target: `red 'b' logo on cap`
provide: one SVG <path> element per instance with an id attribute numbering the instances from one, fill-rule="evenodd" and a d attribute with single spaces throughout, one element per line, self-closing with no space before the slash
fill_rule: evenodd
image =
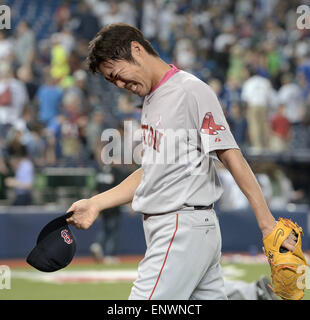
<path id="1" fill-rule="evenodd" d="M 61 231 L 61 236 L 67 244 L 71 244 L 73 241 L 70 236 L 67 229 L 65 229 Z"/>

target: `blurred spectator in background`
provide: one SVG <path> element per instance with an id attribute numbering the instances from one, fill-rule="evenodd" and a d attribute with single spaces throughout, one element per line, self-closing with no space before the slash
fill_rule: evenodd
<path id="1" fill-rule="evenodd" d="M 81 150 L 81 144 L 79 138 L 79 132 L 78 127 L 76 123 L 72 122 L 66 118 L 66 119 L 61 129 L 62 133 L 61 138 L 61 147 L 62 155 L 73 167 L 76 162 L 75 160 L 79 158 Z"/>
<path id="2" fill-rule="evenodd" d="M 88 48 L 87 47 L 87 42 L 83 40 L 79 40 L 77 43 L 76 47 L 73 50 L 68 58 L 69 69 L 73 77 L 74 72 L 78 71 L 84 68 L 83 66 L 83 62 L 84 62 L 83 58 L 85 54 L 85 50 L 84 47 Z"/>
<path id="3" fill-rule="evenodd" d="M 54 33 L 52 37 L 52 42 L 54 42 L 55 46 L 57 45 L 61 46 L 64 50 L 66 54 L 67 55 L 64 56 L 69 57 L 71 53 L 74 49 L 76 46 L 76 41 L 74 36 L 73 38 L 73 34 L 71 28 L 67 25 L 65 25 L 58 33 Z"/>
<path id="4" fill-rule="evenodd" d="M 34 180 L 34 168 L 33 164 L 27 155 L 26 147 L 21 144 L 10 148 L 8 152 L 10 165 L 14 173 L 14 177 L 9 177 L 5 179 L 5 183 L 8 188 L 13 188 L 15 192 L 15 198 L 12 205 L 21 206 L 32 205 L 32 191 Z"/>
<path id="5" fill-rule="evenodd" d="M 258 151 L 268 148 L 269 140 L 269 132 L 268 117 L 271 106 L 272 87 L 270 80 L 257 74 L 253 73 L 244 83 L 242 87 L 242 100 L 246 103 L 247 109 L 247 117 L 249 133 L 249 138 L 252 146 Z"/>
<path id="6" fill-rule="evenodd" d="M 30 102 L 31 101 L 34 99 L 39 86 L 37 81 L 35 81 L 32 69 L 30 65 L 24 65 L 17 69 L 17 76 L 18 80 L 22 81 L 25 85 Z"/>
<path id="7" fill-rule="evenodd" d="M 92 103 L 93 99 L 91 96 L 89 88 L 88 80 L 88 76 L 85 70 L 84 70 L 78 69 L 80 70 L 76 70 L 73 74 L 73 81 L 74 81 L 73 85 L 65 90 L 69 93 L 71 93 L 77 96 L 80 101 L 80 106 L 81 104 L 82 111 L 88 114 L 92 111 Z"/>
<path id="8" fill-rule="evenodd" d="M 287 117 L 285 115 L 285 105 L 281 104 L 279 104 L 277 111 L 273 117 L 271 119 L 271 131 L 270 144 L 270 148 L 272 152 L 284 152 L 288 150 L 289 148 L 290 141 L 291 137 L 291 124 Z"/>
<path id="9" fill-rule="evenodd" d="M 272 201 L 273 192 L 272 185 L 269 175 L 268 176 L 267 171 L 263 164 L 262 164 L 261 168 L 259 165 L 255 166 L 256 168 L 254 172 L 258 182 L 262 190 L 265 199 L 269 207 Z"/>
<path id="10" fill-rule="evenodd" d="M 307 98 L 307 100 L 305 102 L 305 115 L 304 122 L 305 126 L 307 126 L 309 132 L 308 147 L 309 149 L 310 147 L 310 91 Z"/>
<path id="11" fill-rule="evenodd" d="M 83 109 L 82 102 L 79 95 L 78 95 L 76 91 L 75 91 L 68 90 L 64 92 L 64 94 L 62 102 L 62 110 L 66 115 L 68 120 L 72 123 L 77 123 L 79 118 L 81 117 L 83 113 Z"/>
<path id="12" fill-rule="evenodd" d="M 222 25 L 220 29 L 222 31 L 215 37 L 214 42 L 214 48 L 215 52 L 219 53 L 223 52 L 229 45 L 231 47 L 236 41 L 237 40 L 235 32 L 235 28 L 234 24 L 233 17 L 227 13 L 224 20 Z"/>
<path id="13" fill-rule="evenodd" d="M 298 86 L 300 88 L 303 101 L 306 101 L 310 92 L 310 83 L 308 83 L 306 79 L 304 74 L 300 73 L 297 73 L 296 76 L 296 83 Z"/>
<path id="14" fill-rule="evenodd" d="M 57 31 L 62 30 L 65 25 L 70 21 L 71 15 L 70 2 L 69 0 L 65 0 L 61 2 L 59 6 L 56 10 L 54 17 Z"/>
<path id="15" fill-rule="evenodd" d="M 231 112 L 231 106 L 234 104 L 239 104 L 239 106 L 242 102 L 241 97 L 241 89 L 238 82 L 237 78 L 236 78 L 232 76 L 228 76 L 223 88 L 222 100 L 225 107 L 226 113 L 229 115 Z"/>
<path id="16" fill-rule="evenodd" d="M 122 22 L 131 24 L 136 26 L 136 10 L 134 2 L 130 0 L 117 1 L 113 1 L 109 0 L 107 1 L 93 0 L 88 0 L 87 2 L 92 9 L 93 14 L 97 16 L 98 19 L 101 26 L 116 22 Z"/>
<path id="17" fill-rule="evenodd" d="M 265 57 L 265 63 L 267 71 L 268 76 L 269 75 L 270 79 L 274 86 L 278 86 L 277 81 L 280 74 L 281 62 L 281 56 L 279 53 L 279 48 L 276 47 L 274 42 L 270 40 L 265 42 L 262 49 L 263 49 L 263 53 Z"/>
<path id="18" fill-rule="evenodd" d="M 14 52 L 13 47 L 14 49 L 14 44 L 12 38 L 7 36 L 9 35 L 8 34 L 6 30 L 0 30 L 0 61 L 2 60 L 7 62 L 11 62 L 14 58 Z"/>
<path id="19" fill-rule="evenodd" d="M 87 2 L 91 8 L 92 14 L 96 16 L 98 19 L 100 26 L 101 27 L 103 27 L 105 24 L 104 19 L 105 13 L 106 15 L 109 10 L 110 4 L 111 1 L 90 0 L 89 0 Z"/>
<path id="20" fill-rule="evenodd" d="M 5 182 L 6 177 L 9 175 L 9 169 L 7 163 L 6 163 L 4 154 L 3 150 L 0 149 L 0 200 L 4 200 L 4 202 L 7 198 L 7 188 Z"/>
<path id="21" fill-rule="evenodd" d="M 90 41 L 96 34 L 100 28 L 99 22 L 96 16 L 92 14 L 91 9 L 89 5 L 86 1 L 79 1 L 78 6 L 76 10 L 73 15 L 73 19 L 74 21 L 72 22 L 76 37 L 79 39 L 84 39 L 88 41 Z"/>
<path id="22" fill-rule="evenodd" d="M 281 86 L 278 93 L 278 102 L 282 104 L 284 109 L 284 114 L 289 121 L 292 125 L 301 123 L 303 119 L 305 113 L 304 100 L 302 93 L 302 91 L 298 85 L 293 81 L 293 75 L 289 73 L 285 73 L 281 78 Z"/>
<path id="23" fill-rule="evenodd" d="M 90 119 L 91 120 L 89 124 L 87 126 L 86 132 L 87 142 L 87 146 L 90 156 L 90 158 L 96 160 L 99 165 L 101 162 L 101 152 L 102 148 L 101 135 L 104 128 L 104 115 L 102 110 L 98 108 L 93 111 L 93 112 Z"/>
<path id="24" fill-rule="evenodd" d="M 223 106 L 223 102 L 221 98 L 222 98 L 223 94 L 223 88 L 222 83 L 219 79 L 215 78 L 211 78 L 210 80 L 209 78 L 208 84 L 213 90 L 218 97 L 221 102 L 222 107 L 224 110 L 224 112 L 227 112 L 226 107 L 226 105 Z"/>
<path id="25" fill-rule="evenodd" d="M 90 246 L 90 250 L 93 256 L 97 262 L 103 262 L 107 264 L 116 263 L 119 261 L 116 257 L 115 258 L 120 226 L 121 218 L 121 207 L 116 207 L 104 211 L 104 213 L 100 214 L 99 219 L 101 219 L 101 228 L 97 236 L 97 242 L 95 242 Z M 119 166 L 115 165 L 103 165 L 101 169 L 97 172 L 97 185 L 96 190 L 100 193 L 104 192 L 117 185 L 123 181 L 124 177 L 123 172 Z"/>
<path id="26" fill-rule="evenodd" d="M 152 42 L 155 41 L 158 33 L 158 27 L 159 5 L 157 0 L 152 0 L 148 1 L 143 1 L 142 15 L 141 22 L 141 30 L 147 39 Z"/>
<path id="27" fill-rule="evenodd" d="M 305 40 L 301 42 L 302 44 L 302 46 L 298 46 L 298 42 L 297 41 L 296 49 L 296 53 L 297 57 L 296 58 L 297 64 L 296 73 L 299 74 L 299 73 L 303 75 L 305 78 L 308 84 L 310 84 L 310 68 L 309 49 L 309 45 L 308 45 L 306 40 Z M 302 52 L 298 52 L 298 48 L 302 48 Z"/>
<path id="28" fill-rule="evenodd" d="M 26 21 L 22 20 L 18 25 L 16 31 L 14 42 L 14 53 L 16 57 L 18 65 L 22 66 L 26 64 L 31 64 L 33 60 L 34 56 L 35 46 L 35 35 L 29 25 Z"/>
<path id="29" fill-rule="evenodd" d="M 51 62 L 50 73 L 53 79 L 54 79 L 59 82 L 67 76 L 68 76 L 70 72 L 69 60 L 69 55 L 66 49 L 62 43 L 61 44 L 61 39 L 57 33 L 56 33 L 52 35 L 51 40 Z"/>
<path id="30" fill-rule="evenodd" d="M 47 144 L 46 151 L 46 165 L 55 165 L 56 161 L 56 159 L 61 159 L 63 158 L 62 149 L 62 129 L 67 120 L 66 116 L 62 113 L 60 113 L 54 118 L 50 121 L 46 127 L 45 132 L 46 140 Z"/>
<path id="31" fill-rule="evenodd" d="M 31 155 L 31 158 L 35 166 L 39 167 L 43 167 L 47 164 L 46 159 L 46 138 L 44 135 L 44 129 L 41 123 L 36 122 L 31 126 L 31 130 L 29 136 L 25 137 L 24 142 L 27 149 L 28 154 Z"/>
<path id="32" fill-rule="evenodd" d="M 241 105 L 237 103 L 233 103 L 235 104 L 232 104 L 230 112 L 228 116 L 227 115 L 227 120 L 230 126 L 230 128 L 238 145 L 241 147 L 239 148 L 244 148 L 247 142 L 248 138 L 248 125 L 247 120 L 242 109 Z"/>
<path id="33" fill-rule="evenodd" d="M 257 177 L 263 192 L 266 196 L 266 200 L 271 209 L 280 210 L 286 210 L 288 204 L 292 203 L 296 203 L 304 197 L 304 192 L 301 190 L 295 190 L 291 181 L 282 169 L 276 164 L 270 162 L 255 164 L 255 173 Z"/>
<path id="34" fill-rule="evenodd" d="M 69 160 L 70 159 L 78 159 L 81 155 L 81 147 L 82 147 L 80 134 L 79 121 L 82 117 L 81 102 L 79 99 L 78 95 L 71 92 L 67 92 L 64 96 L 63 101 L 63 111 L 66 117 L 61 129 L 62 131 L 62 143 L 61 141 L 62 149 L 62 155 Z"/>
<path id="35" fill-rule="evenodd" d="M 273 189 L 272 199 L 270 203 L 271 208 L 276 209 L 287 209 L 287 205 L 291 203 L 295 203 L 302 199 L 305 193 L 301 190 L 295 190 L 293 186 L 292 182 L 287 176 L 281 168 L 273 164 L 273 168 L 270 174 L 271 181 Z"/>
<path id="36" fill-rule="evenodd" d="M 247 199 L 238 186 L 235 181 L 231 174 L 219 160 L 216 164 L 217 168 L 217 172 L 219 176 L 220 181 L 223 188 L 223 193 L 220 199 L 217 204 L 220 210 L 226 211 L 233 210 L 240 210 L 245 209 L 249 207 L 249 203 Z"/>
<path id="37" fill-rule="evenodd" d="M 195 48 L 191 40 L 187 38 L 182 38 L 178 40 L 177 40 L 174 51 L 175 61 L 176 65 L 180 68 L 188 72 L 192 72 L 193 73 L 196 61 L 196 53 Z"/>
<path id="38" fill-rule="evenodd" d="M 140 113 L 136 106 L 139 105 L 140 100 L 133 94 L 129 91 L 121 94 L 118 99 L 117 109 L 118 113 L 118 116 L 121 121 L 123 120 L 127 120 L 131 119 L 137 121 L 141 120 L 140 119 Z M 140 127 L 140 124 L 137 125 Z"/>
<path id="39" fill-rule="evenodd" d="M 309 133 L 303 122 L 305 117 L 306 110 L 305 109 L 305 99 L 303 89 L 295 83 L 293 75 L 290 73 L 285 73 L 281 78 L 281 83 L 282 85 L 278 93 L 278 101 L 284 105 L 284 113 L 285 117 L 289 120 L 291 128 L 291 144 L 294 149 L 306 149 L 307 147 L 309 138 L 307 138 Z M 304 76 L 300 75 L 300 79 Z"/>
<path id="40" fill-rule="evenodd" d="M 244 79 L 244 72 L 246 67 L 245 65 L 247 61 L 246 58 L 246 51 L 241 45 L 237 44 L 235 44 L 235 45 L 231 47 L 229 59 L 229 67 L 227 73 L 227 90 L 231 89 L 234 90 L 239 86 L 238 83 L 242 82 Z"/>
<path id="41" fill-rule="evenodd" d="M 8 132 L 7 137 L 8 141 L 13 140 L 17 140 L 13 137 L 19 135 L 18 142 L 26 146 L 27 151 L 31 158 L 35 166 L 43 166 L 46 164 L 45 159 L 45 150 L 46 146 L 44 134 L 44 127 L 42 123 L 38 122 L 34 116 L 34 111 L 30 106 L 26 106 L 21 117 L 16 121 L 14 123 Z"/>
<path id="42" fill-rule="evenodd" d="M 29 99 L 25 85 L 23 82 L 15 78 L 12 68 L 8 63 L 2 62 L 0 65 L 0 124 L 12 124 L 20 118 L 25 106 Z"/>
<path id="43" fill-rule="evenodd" d="M 42 122 L 42 123 L 46 125 L 56 117 L 59 112 L 59 110 L 63 95 L 63 90 L 59 87 L 54 79 L 50 75 L 48 70 L 45 70 L 44 78 L 44 82 L 38 89 L 36 95 L 38 106 L 38 120 Z"/>
<path id="44" fill-rule="evenodd" d="M 119 1 L 120 12 L 121 12 L 123 17 L 121 21 L 122 21 L 125 23 L 136 26 L 137 24 L 137 7 L 140 5 L 135 3 L 137 1 L 133 0 L 122 0 L 124 1 Z"/>
<path id="45" fill-rule="evenodd" d="M 102 18 L 102 22 L 105 26 L 106 25 L 119 22 L 120 21 L 125 21 L 124 11 L 123 13 L 121 10 L 121 8 L 119 3 L 114 1 L 110 1 L 109 4 L 109 8 L 105 15 Z"/>

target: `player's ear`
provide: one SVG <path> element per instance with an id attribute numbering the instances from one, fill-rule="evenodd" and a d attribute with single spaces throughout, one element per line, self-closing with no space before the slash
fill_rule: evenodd
<path id="1" fill-rule="evenodd" d="M 132 41 L 131 44 L 131 51 L 133 58 L 138 57 L 143 57 L 144 49 L 142 45 L 138 42 L 136 41 Z"/>

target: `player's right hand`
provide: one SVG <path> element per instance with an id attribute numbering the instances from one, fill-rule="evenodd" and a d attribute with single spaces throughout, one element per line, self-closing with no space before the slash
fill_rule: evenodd
<path id="1" fill-rule="evenodd" d="M 73 203 L 69 209 L 68 208 L 67 213 L 71 211 L 73 211 L 74 212 L 72 216 L 67 219 L 66 218 L 67 224 L 68 223 L 74 226 L 78 229 L 82 229 L 85 230 L 89 228 L 97 218 L 100 212 L 93 200 L 89 199 L 83 199 Z"/>

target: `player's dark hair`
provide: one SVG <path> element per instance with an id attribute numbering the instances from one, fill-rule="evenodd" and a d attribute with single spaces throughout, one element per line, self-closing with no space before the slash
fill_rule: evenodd
<path id="1" fill-rule="evenodd" d="M 150 54 L 157 57 L 159 56 L 152 46 L 149 41 L 145 39 L 141 31 L 135 27 L 124 23 L 115 23 L 106 26 L 100 30 L 89 44 L 87 62 L 89 70 L 93 73 L 98 73 L 100 64 L 109 60 L 124 60 L 135 63 L 135 61 L 131 53 L 131 42 L 136 41 L 143 46 L 144 49 Z"/>

